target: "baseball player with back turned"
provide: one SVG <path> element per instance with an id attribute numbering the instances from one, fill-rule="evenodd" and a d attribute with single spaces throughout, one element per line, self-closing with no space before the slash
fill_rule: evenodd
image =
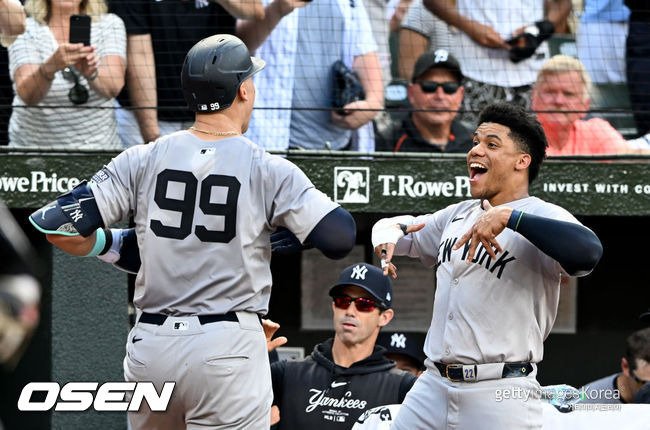
<path id="1" fill-rule="evenodd" d="M 536 364 L 542 360 L 544 340 L 549 333 L 557 313 L 561 275 L 580 276 L 591 272 L 603 254 L 599 238 L 564 209 L 529 195 L 529 184 L 536 178 L 548 143 L 539 122 L 521 108 L 506 104 L 493 104 L 482 110 L 467 159 L 471 194 L 475 199 L 451 205 L 435 213 L 416 217 L 402 216 L 380 220 L 373 226 L 372 241 L 376 253 L 383 258 L 384 274 L 396 277 L 396 267 L 391 263 L 392 255 L 408 255 L 436 268 L 437 281 L 432 322 L 425 341 L 426 369 L 407 396 L 391 430 L 441 429 L 539 429 L 543 423 Z"/>
<path id="2" fill-rule="evenodd" d="M 195 126 L 158 139 L 154 144 L 134 146 L 121 153 L 91 179 L 30 216 L 31 222 L 57 246 L 73 255 L 104 255 L 120 238 L 104 228 L 133 214 L 141 263 L 136 280 L 135 303 L 138 319 L 127 340 L 124 368 L 126 381 L 154 381 L 159 391 L 166 380 L 177 382 L 166 413 L 151 412 L 145 404 L 137 413 L 128 412 L 132 429 L 269 429 L 272 393 L 266 342 L 259 317 L 267 312 L 271 288 L 270 259 L 271 255 L 270 232 L 283 225 L 302 242 L 308 242 L 331 258 L 344 258 L 354 245 L 356 229 L 353 217 L 313 186 L 304 173 L 287 160 L 269 154 L 242 135 L 247 129 L 256 93 L 251 77 L 266 64 L 250 55 L 245 45 L 233 35 L 216 35 L 200 41 L 187 53 L 180 80 L 188 107 L 196 113 Z"/>

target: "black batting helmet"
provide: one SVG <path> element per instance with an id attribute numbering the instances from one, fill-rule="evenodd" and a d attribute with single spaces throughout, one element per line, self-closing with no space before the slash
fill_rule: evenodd
<path id="1" fill-rule="evenodd" d="M 226 34 L 220 34 L 203 39 L 192 47 L 185 58 L 181 74 L 181 84 L 184 96 L 190 110 L 194 112 L 212 112 L 222 110 L 230 107 L 235 98 L 241 83 L 265 67 L 266 63 L 259 58 L 251 57 L 248 48 L 239 38 Z"/>

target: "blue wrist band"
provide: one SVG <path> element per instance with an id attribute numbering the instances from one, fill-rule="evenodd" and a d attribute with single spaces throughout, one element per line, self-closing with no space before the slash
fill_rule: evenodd
<path id="1" fill-rule="evenodd" d="M 514 209 L 513 210 L 507 224 L 507 227 L 515 231 L 516 231 L 523 216 L 524 212 Z"/>

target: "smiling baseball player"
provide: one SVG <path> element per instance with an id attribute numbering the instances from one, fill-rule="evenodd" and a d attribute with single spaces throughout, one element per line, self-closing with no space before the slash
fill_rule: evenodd
<path id="1" fill-rule="evenodd" d="M 177 382 L 167 413 L 152 413 L 146 408 L 128 415 L 133 429 L 225 428 L 232 429 L 269 429 L 272 392 L 266 341 L 258 316 L 267 313 L 271 288 L 270 258 L 271 254 L 270 234 L 280 225 L 289 229 L 301 243 L 307 241 L 331 258 L 343 258 L 355 243 L 355 224 L 352 216 L 315 188 L 304 174 L 289 161 L 269 154 L 240 134 L 246 131 L 253 106 L 255 91 L 251 76 L 264 68 L 264 61 L 253 57 L 240 39 L 229 35 L 216 35 L 198 42 L 186 56 L 181 79 L 185 100 L 197 116 L 193 127 L 158 139 L 154 144 L 136 146 L 124 151 L 93 177 L 90 185 L 85 183 L 30 216 L 31 222 L 61 249 L 76 255 L 104 255 L 112 247 L 114 235 L 103 228 L 134 214 L 136 236 L 140 259 L 134 299 L 138 319 L 128 338 L 124 366 L 126 381 L 154 381 L 159 389 L 164 381 Z"/>
<path id="2" fill-rule="evenodd" d="M 539 122 L 520 108 L 505 104 L 494 104 L 483 109 L 474 138 L 474 146 L 467 155 L 471 194 L 476 199 L 452 205 L 433 214 L 416 217 L 404 216 L 380 220 L 373 226 L 372 243 L 380 258 L 385 250 L 385 275 L 397 276 L 391 260 L 393 255 L 407 255 L 437 269 L 437 281 L 432 322 L 425 341 L 426 369 L 408 394 L 391 430 L 434 429 L 516 429 L 541 428 L 542 414 L 535 364 L 542 360 L 544 339 L 548 336 L 557 313 L 561 275 L 581 276 L 590 272 L 602 256 L 602 246 L 594 233 L 582 225 L 566 210 L 529 195 L 528 186 L 536 177 L 545 154 L 547 142 Z M 510 396 L 494 397 L 498 389 Z"/>

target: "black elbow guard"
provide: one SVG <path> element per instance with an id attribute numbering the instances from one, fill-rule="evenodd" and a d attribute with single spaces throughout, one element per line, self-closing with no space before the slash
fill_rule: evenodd
<path id="1" fill-rule="evenodd" d="M 90 236 L 93 232 L 99 228 L 103 228 L 104 224 L 102 219 L 93 194 L 85 180 L 71 191 L 60 196 L 54 201 L 40 209 L 30 215 L 29 220 L 35 228 L 44 233 L 49 234 L 56 234 L 68 236 L 75 236 L 80 234 L 85 237 Z"/>

